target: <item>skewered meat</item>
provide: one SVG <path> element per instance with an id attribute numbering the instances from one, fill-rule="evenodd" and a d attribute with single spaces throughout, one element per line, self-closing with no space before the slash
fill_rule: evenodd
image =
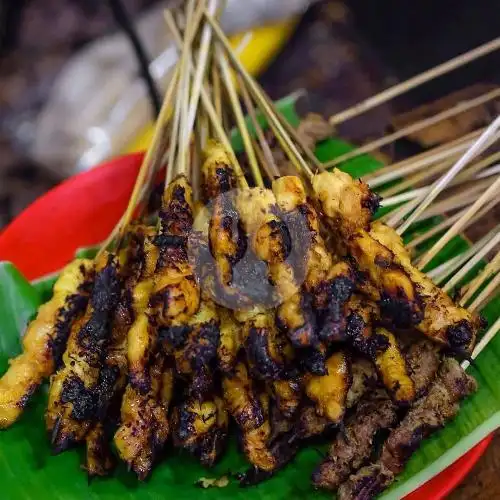
<path id="1" fill-rule="evenodd" d="M 302 387 L 301 380 L 297 377 L 274 381 L 272 384 L 272 391 L 276 402 L 276 406 L 279 411 L 284 417 L 289 419 L 296 413 L 302 398 Z"/>
<path id="2" fill-rule="evenodd" d="M 225 403 L 229 412 L 243 432 L 260 427 L 263 423 L 264 417 L 261 405 L 259 399 L 254 391 L 252 381 L 249 376 L 247 368 L 244 363 L 240 362 L 236 366 L 233 374 L 228 374 L 223 377 L 222 384 Z"/>
<path id="3" fill-rule="evenodd" d="M 375 358 L 376 366 L 384 385 L 395 402 L 399 404 L 408 404 L 416 397 L 415 386 L 409 372 L 405 357 L 400 348 L 394 335 L 384 328 L 378 327 L 376 330 L 375 336 L 385 339 L 385 345 L 380 341 Z"/>
<path id="4" fill-rule="evenodd" d="M 338 495 L 340 500 L 371 498 L 391 484 L 396 474 L 400 472 L 412 454 L 420 445 L 422 441 L 436 430 L 444 426 L 446 422 L 455 417 L 459 410 L 459 401 L 474 392 L 478 388 L 475 380 L 464 372 L 457 361 L 451 358 L 444 358 L 439 369 L 438 376 L 430 388 L 427 395 L 415 403 L 401 422 L 390 434 L 383 447 L 379 462 L 363 467 L 339 488 Z"/>
<path id="5" fill-rule="evenodd" d="M 351 365 L 352 379 L 352 383 L 347 394 L 346 403 L 347 408 L 352 408 L 359 402 L 364 395 L 375 388 L 377 380 L 377 374 L 373 365 L 371 362 L 363 358 L 355 358 Z"/>
<path id="6" fill-rule="evenodd" d="M 241 331 L 241 327 L 234 318 L 232 313 L 228 309 L 219 308 L 218 312 L 220 320 L 220 340 L 217 351 L 218 366 L 222 373 L 227 373 L 232 372 L 236 364 L 238 354 L 242 346 Z"/>
<path id="7" fill-rule="evenodd" d="M 140 480 L 144 480 L 150 473 L 156 457 L 169 436 L 169 426 L 167 414 L 173 391 L 173 369 L 166 364 L 163 354 L 158 354 L 149 369 L 150 389 L 146 394 L 141 394 L 130 383 L 126 389 L 122 400 L 121 417 L 121 424 L 114 437 L 114 444 L 121 459 L 127 464 L 128 468 L 134 471 Z"/>
<path id="8" fill-rule="evenodd" d="M 423 318 L 416 324 L 416 328 L 425 335 L 437 342 L 447 345 L 458 351 L 471 351 L 474 345 L 477 333 L 481 326 L 480 318 L 472 314 L 465 309 L 456 305 L 448 295 L 433 283 L 431 279 L 414 267 L 411 263 L 409 255 L 405 248 L 399 235 L 393 230 L 379 223 L 374 223 L 370 232 L 371 235 L 385 245 L 393 254 L 393 260 L 395 264 L 403 268 L 418 291 L 420 301 L 425 305 Z"/>
<path id="9" fill-rule="evenodd" d="M 320 488 L 335 490 L 346 480 L 351 472 L 357 469 L 371 456 L 373 440 L 379 430 L 389 428 L 396 422 L 397 418 L 394 405 L 384 393 L 374 395 L 367 400 L 360 402 L 353 416 L 348 421 L 343 431 L 339 432 L 329 449 L 327 458 L 322 462 L 314 472 L 312 476 L 313 485 Z"/>
<path id="10" fill-rule="evenodd" d="M 86 463 L 85 467 L 89 478 L 92 478 L 96 476 L 107 476 L 113 469 L 115 465 L 115 458 L 111 451 L 109 440 L 103 424 L 99 422 L 89 431 L 85 438 L 86 446 Z"/>
<path id="11" fill-rule="evenodd" d="M 204 400 L 191 398 L 174 408 L 172 415 L 172 429 L 174 445 L 186 450 L 199 459 L 202 464 L 209 467 L 214 465 L 224 448 L 227 436 L 228 422 L 228 416 L 222 399 L 217 396 Z"/>
<path id="12" fill-rule="evenodd" d="M 219 143 L 210 139 L 203 150 L 204 160 L 201 170 L 201 190 L 204 202 L 206 203 L 215 199 L 222 194 L 237 188 L 239 184 L 237 175 L 229 155 L 223 146 Z"/>
<path id="13" fill-rule="evenodd" d="M 333 423 L 339 423 L 343 418 L 346 408 L 346 399 L 349 388 L 352 382 L 350 363 L 348 356 L 345 352 L 340 351 L 330 356 L 325 363 L 328 371 L 327 375 L 319 376 L 305 375 L 305 393 L 316 405 L 316 411 L 319 416 L 324 416 Z"/>
<path id="14" fill-rule="evenodd" d="M 6 428 L 13 424 L 20 416 L 31 396 L 45 378 L 50 376 L 59 365 L 71 327 L 76 318 L 82 314 L 87 305 L 92 278 L 93 261 L 85 259 L 77 259 L 64 268 L 54 286 L 53 295 L 49 302 L 41 306 L 36 317 L 29 325 L 22 342 L 23 352 L 9 362 L 9 368 L 0 380 L 0 428 Z"/>
<path id="15" fill-rule="evenodd" d="M 434 379 L 438 371 L 441 358 L 439 345 L 427 340 L 422 340 L 411 345 L 406 354 L 407 364 L 410 376 L 414 384 L 415 388 L 416 397 L 421 397 L 428 388 Z"/>
<path id="16" fill-rule="evenodd" d="M 313 190 L 321 205 L 323 212 L 331 221 L 335 229 L 345 238 L 349 238 L 360 229 L 368 230 L 371 219 L 379 206 L 380 197 L 371 191 L 368 185 L 360 180 L 355 180 L 349 175 L 336 168 L 331 171 L 322 172 L 314 176 L 312 183 Z"/>
<path id="17" fill-rule="evenodd" d="M 111 321 L 120 296 L 120 285 L 116 255 L 104 253 L 96 263 L 96 274 L 93 289 L 84 315 L 72 328 L 63 358 L 63 364 L 51 381 L 46 419 L 47 429 L 52 435 L 52 444 L 54 452 L 62 452 L 70 446 L 83 440 L 86 434 L 100 413 L 102 405 L 102 395 L 111 390 L 117 375 L 116 370 L 103 366 L 110 334 Z"/>

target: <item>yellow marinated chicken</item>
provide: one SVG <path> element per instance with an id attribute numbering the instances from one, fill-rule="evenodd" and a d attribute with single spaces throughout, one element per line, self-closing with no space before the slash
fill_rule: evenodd
<path id="1" fill-rule="evenodd" d="M 456 305 L 449 295 L 436 286 L 426 275 L 414 267 L 411 263 L 410 255 L 404 247 L 401 237 L 392 229 L 377 221 L 371 226 L 370 235 L 379 242 L 387 247 L 394 255 L 393 259 L 395 264 L 401 266 L 407 274 L 413 285 L 418 291 L 419 298 L 423 305 L 423 318 L 414 326 L 422 333 L 435 341 L 448 346 L 455 350 L 469 352 L 473 349 L 478 331 L 481 327 L 481 322 L 480 318 L 470 313 L 466 309 Z"/>
<path id="2" fill-rule="evenodd" d="M 398 345 L 396 339 L 393 334 L 384 328 L 378 327 L 376 330 L 376 335 L 383 338 L 386 342 L 385 347 L 381 342 L 375 358 L 375 363 L 383 383 L 389 393 L 394 401 L 399 404 L 410 404 L 416 397 L 415 386 L 410 374 L 405 357 Z"/>
<path id="3" fill-rule="evenodd" d="M 88 477 L 91 478 L 98 476 L 103 477 L 108 475 L 113 469 L 115 465 L 115 458 L 111 450 L 110 444 L 103 425 L 102 423 L 97 423 L 88 433 L 85 438 L 86 450 L 86 461 L 85 468 L 87 471 Z"/>
<path id="4" fill-rule="evenodd" d="M 133 470 L 140 480 L 144 480 L 150 473 L 157 455 L 162 449 L 169 435 L 168 409 L 173 395 L 174 372 L 172 368 L 166 365 L 163 355 L 158 353 L 149 369 L 149 375 L 151 382 L 149 390 L 146 394 L 141 394 L 129 384 L 126 389 L 122 400 L 121 417 L 121 424 L 114 437 L 114 443 L 119 456 L 127 465 L 129 469 Z"/>
<path id="5" fill-rule="evenodd" d="M 236 366 L 233 374 L 228 374 L 223 377 L 222 382 L 223 393 L 226 406 L 230 414 L 235 420 L 238 425 L 244 432 L 248 430 L 254 429 L 262 425 L 264 418 L 262 409 L 259 399 L 255 394 L 253 387 L 253 383 L 249 375 L 245 363 L 239 362 Z"/>
<path id="6" fill-rule="evenodd" d="M 105 366 L 106 349 L 109 341 L 111 321 L 120 296 L 120 283 L 117 256 L 105 252 L 95 263 L 95 277 L 94 284 L 85 313 L 74 325 L 69 336 L 61 367 L 51 379 L 48 408 L 46 414 L 46 424 L 51 437 L 53 451 L 57 453 L 63 451 L 75 443 L 81 442 L 97 418 L 102 406 L 102 394 L 106 394 L 114 384 L 115 371 Z"/>
<path id="7" fill-rule="evenodd" d="M 221 398 L 215 396 L 207 399 L 190 398 L 174 408 L 171 419 L 173 440 L 175 446 L 186 450 L 201 461 L 202 465 L 210 467 L 215 464 L 225 446 L 229 422 L 227 411 Z"/>
<path id="8" fill-rule="evenodd" d="M 218 366 L 222 373 L 229 373 L 233 371 L 237 362 L 237 356 L 242 346 L 241 327 L 239 323 L 235 320 L 231 311 L 223 308 L 219 308 L 218 311 L 220 322 L 220 339 L 217 351 Z"/>
<path id="9" fill-rule="evenodd" d="M 302 384 L 300 377 L 292 378 L 274 381 L 272 383 L 272 389 L 273 395 L 276 401 L 277 408 L 283 417 L 290 418 L 295 414 L 301 402 L 303 393 Z"/>
<path id="10" fill-rule="evenodd" d="M 342 420 L 346 410 L 346 400 L 348 392 L 352 382 L 350 362 L 346 353 L 342 351 L 335 353 L 328 358 L 326 362 L 328 373 L 322 376 L 305 375 L 305 394 L 316 404 L 316 412 L 319 416 L 323 416 L 333 423 L 338 423 Z"/>
<path id="11" fill-rule="evenodd" d="M 52 298 L 45 304 L 40 307 L 36 317 L 29 325 L 22 341 L 22 353 L 9 361 L 9 368 L 0 380 L 0 428 L 6 428 L 13 424 L 20 416 L 31 396 L 45 378 L 49 377 L 55 370 L 60 362 L 71 327 L 76 318 L 82 314 L 86 307 L 89 295 L 89 286 L 92 280 L 93 261 L 85 259 L 77 259 L 64 268 L 54 286 Z"/>
<path id="12" fill-rule="evenodd" d="M 355 180 L 349 175 L 336 168 L 331 171 L 325 171 L 315 175 L 312 181 L 312 186 L 315 194 L 321 204 L 322 210 L 342 236 L 347 238 L 360 229 L 368 230 L 371 219 L 379 205 L 379 197 L 371 191 L 368 185 L 360 180 Z"/>

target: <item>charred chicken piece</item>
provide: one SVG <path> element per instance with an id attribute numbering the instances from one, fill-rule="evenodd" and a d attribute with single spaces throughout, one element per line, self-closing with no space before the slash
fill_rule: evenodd
<path id="1" fill-rule="evenodd" d="M 326 171 L 315 175 L 312 182 L 313 190 L 321 205 L 322 210 L 331 221 L 335 229 L 345 238 L 349 238 L 360 229 L 368 230 L 371 219 L 379 206 L 380 198 L 370 190 L 369 186 L 360 180 L 354 180 L 350 175 L 335 168 L 331 171 Z"/>
<path id="2" fill-rule="evenodd" d="M 163 447 L 169 435 L 168 408 L 172 398 L 174 378 L 174 373 L 172 368 L 168 366 L 162 354 L 158 354 L 153 360 L 149 372 L 151 382 L 149 391 L 145 394 L 140 393 L 130 383 L 126 388 L 121 407 L 121 424 L 114 437 L 114 443 L 119 456 L 137 476 L 142 481 L 150 474 L 156 458 Z"/>
<path id="3" fill-rule="evenodd" d="M 464 372 L 457 361 L 451 358 L 444 358 L 440 366 L 437 378 L 431 386 L 427 395 L 416 402 L 401 422 L 390 434 L 383 447 L 379 462 L 363 467 L 340 487 L 338 493 L 340 499 L 344 500 L 372 498 L 383 490 L 393 482 L 396 474 L 400 473 L 412 454 L 426 437 L 442 427 L 458 413 L 460 400 L 468 396 L 477 390 L 477 385 L 475 380 Z"/>
<path id="4" fill-rule="evenodd" d="M 178 325 L 184 322 L 198 310 L 200 299 L 200 294 L 191 265 L 188 260 L 187 249 L 187 240 L 193 225 L 193 204 L 191 187 L 185 176 L 179 176 L 171 182 L 165 191 L 162 208 L 160 212 L 161 230 L 155 242 L 159 250 L 159 255 L 154 275 L 151 296 L 149 302 L 151 313 L 158 326 L 168 327 L 174 324 Z"/>
<path id="5" fill-rule="evenodd" d="M 241 362 L 236 365 L 233 374 L 226 374 L 222 380 L 222 385 L 225 403 L 229 412 L 243 432 L 254 429 L 262 425 L 264 420 L 264 416 L 260 402 L 254 390 L 252 381 L 248 374 L 247 366 Z"/>
<path id="6" fill-rule="evenodd" d="M 215 368 L 220 336 L 219 321 L 215 304 L 207 299 L 203 299 L 197 313 L 190 318 L 186 326 L 179 329 L 175 327 L 169 329 L 173 338 L 173 346 L 177 373 L 191 381 L 190 388 L 194 397 L 199 398 L 206 392 L 211 389 L 213 374 Z M 180 329 L 184 329 L 185 339 L 180 346 L 178 333 Z"/>
<path id="7" fill-rule="evenodd" d="M 217 351 L 218 366 L 221 372 L 226 373 L 231 373 L 235 367 L 238 354 L 242 346 L 242 339 L 241 326 L 235 319 L 231 311 L 223 308 L 219 308 L 218 311 L 220 322 L 220 340 Z"/>
<path id="8" fill-rule="evenodd" d="M 222 194 L 237 188 L 239 184 L 239 180 L 230 157 L 223 146 L 219 143 L 213 140 L 209 140 L 203 152 L 204 156 L 204 161 L 201 170 L 201 190 L 204 202 L 207 203 L 215 199 Z"/>
<path id="9" fill-rule="evenodd" d="M 372 363 L 362 358 L 356 358 L 352 363 L 352 383 L 347 394 L 346 401 L 347 408 L 352 408 L 370 391 L 375 390 L 377 379 L 377 375 L 374 367 Z M 300 439 L 307 439 L 322 435 L 327 431 L 335 427 L 335 424 L 323 416 L 318 416 L 314 406 L 310 405 L 302 408 L 297 424 L 297 434 Z"/>
<path id="10" fill-rule="evenodd" d="M 113 470 L 116 461 L 110 446 L 109 438 L 103 424 L 99 422 L 93 427 L 85 437 L 86 447 L 86 463 L 85 468 L 90 479 L 97 476 L 102 477 L 106 476 Z"/>
<path id="11" fill-rule="evenodd" d="M 172 427 L 174 446 L 188 450 L 187 451 L 200 460 L 203 465 L 210 467 L 214 465 L 225 447 L 228 427 L 228 415 L 221 398 L 215 396 L 204 400 L 191 398 L 174 408 L 172 416 Z"/>
<path id="12" fill-rule="evenodd" d="M 276 406 L 279 411 L 284 417 L 289 419 L 293 417 L 297 411 L 302 398 L 302 380 L 298 377 L 292 378 L 278 380 L 272 382 L 272 390 L 274 398 L 275 398 Z"/>
<path id="13" fill-rule="evenodd" d="M 93 262 L 86 259 L 78 259 L 64 268 L 54 286 L 52 298 L 45 304 L 41 306 L 35 319 L 30 323 L 22 341 L 22 353 L 9 361 L 9 368 L 0 380 L 0 429 L 6 428 L 13 424 L 21 415 L 31 396 L 45 378 L 49 377 L 58 367 L 73 323 L 82 314 L 87 306 L 92 279 Z"/>
<path id="14" fill-rule="evenodd" d="M 253 467 L 243 474 L 240 480 L 240 484 L 244 486 L 252 485 L 268 478 L 278 470 L 288 463 L 295 455 L 298 448 L 298 443 L 288 439 L 287 435 L 281 436 L 273 442 L 271 442 L 272 430 L 270 418 L 270 403 L 269 396 L 263 392 L 260 398 L 260 402 L 264 412 L 264 421 L 261 426 L 243 433 L 242 438 L 242 446 L 246 457 Z"/>
<path id="15" fill-rule="evenodd" d="M 379 430 L 391 427 L 398 420 L 394 405 L 384 392 L 370 396 L 366 401 L 359 403 L 353 416 L 348 420 L 343 431 L 339 432 L 329 449 L 327 458 L 317 467 L 312 476 L 312 482 L 315 487 L 331 490 L 336 490 L 349 476 L 351 472 L 357 470 L 370 456 L 372 452 L 372 446 L 375 435 Z"/>
<path id="16" fill-rule="evenodd" d="M 457 306 L 449 296 L 437 286 L 423 273 L 415 268 L 411 263 L 410 257 L 404 246 L 400 236 L 392 229 L 380 223 L 374 223 L 370 232 L 371 237 L 375 239 L 392 252 L 394 264 L 401 267 L 407 274 L 418 294 L 423 307 L 423 315 L 415 326 L 419 331 L 440 344 L 449 346 L 452 350 L 460 352 L 470 352 L 474 346 L 477 334 L 482 325 L 481 319 L 469 312 L 464 308 Z"/>
<path id="17" fill-rule="evenodd" d="M 379 303 L 383 315 L 392 320 L 397 327 L 407 328 L 413 325 L 417 325 L 422 321 L 424 304 L 421 299 L 419 287 L 411 279 L 407 271 L 397 262 L 393 253 L 364 230 L 359 230 L 353 234 L 346 244 L 360 271 L 365 274 L 371 283 L 364 290 L 371 294 L 371 298 Z"/>
<path id="18" fill-rule="evenodd" d="M 49 395 L 49 402 L 46 415 L 46 426 L 51 435 L 53 451 L 58 453 L 83 440 L 100 413 L 102 405 L 102 394 L 111 389 L 116 375 L 115 370 L 106 368 L 104 364 L 107 346 L 109 341 L 111 321 L 120 296 L 120 283 L 116 256 L 104 253 L 96 263 L 96 274 L 93 289 L 84 315 L 72 328 L 63 358 L 63 364 L 51 380 Z"/>
<path id="19" fill-rule="evenodd" d="M 405 405 L 411 403 L 415 398 L 416 393 L 414 383 L 410 375 L 410 372 L 406 362 L 406 358 L 400 348 L 394 335 L 384 328 L 378 327 L 376 331 L 375 335 L 382 340 L 378 342 L 379 346 L 375 359 L 375 363 L 381 379 L 388 392 L 397 404 Z"/>
<path id="20" fill-rule="evenodd" d="M 348 355 L 345 352 L 341 351 L 333 354 L 327 359 L 326 366 L 328 371 L 327 375 L 321 376 L 305 375 L 305 394 L 315 403 L 318 416 L 323 416 L 333 423 L 338 423 L 343 419 L 346 408 L 346 400 L 348 392 L 352 382 L 351 365 Z"/>

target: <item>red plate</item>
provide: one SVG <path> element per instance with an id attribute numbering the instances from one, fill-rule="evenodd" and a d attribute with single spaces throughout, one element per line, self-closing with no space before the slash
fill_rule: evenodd
<path id="1" fill-rule="evenodd" d="M 129 197 L 138 171 L 142 155 L 136 154 L 115 159 L 92 170 L 71 178 L 38 199 L 16 218 L 0 235 L 0 260 L 12 261 L 28 279 L 32 280 L 58 270 L 72 259 L 77 248 L 97 244 L 106 238 L 125 209 Z M 443 472 L 406 497 L 412 500 L 440 500 L 461 482 L 484 452 L 492 439 L 491 434 Z"/>

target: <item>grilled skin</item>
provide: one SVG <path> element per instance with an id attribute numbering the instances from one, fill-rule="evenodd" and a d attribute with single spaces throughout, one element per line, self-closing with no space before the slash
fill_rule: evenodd
<path id="1" fill-rule="evenodd" d="M 0 380 L 0 428 L 4 429 L 13 424 L 21 415 L 31 396 L 45 378 L 49 377 L 59 365 L 71 327 L 76 318 L 85 310 L 88 300 L 88 284 L 92 277 L 93 262 L 86 259 L 77 259 L 64 268 L 54 286 L 53 295 L 50 301 L 40 307 L 36 317 L 29 325 L 22 341 L 22 353 L 9 361 L 9 368 Z"/>
<path id="2" fill-rule="evenodd" d="M 109 440 L 103 424 L 102 423 L 98 423 L 89 431 L 85 438 L 86 450 L 86 461 L 85 468 L 87 471 L 88 477 L 91 478 L 98 476 L 103 477 L 108 475 L 113 470 L 116 461 L 111 449 Z"/>
<path id="3" fill-rule="evenodd" d="M 323 416 L 333 423 L 338 423 L 343 419 L 346 408 L 346 400 L 348 392 L 352 382 L 351 369 L 349 358 L 345 352 L 341 351 L 335 353 L 328 358 L 326 362 L 328 373 L 323 376 L 305 375 L 305 394 L 315 403 L 318 416 Z"/>
<path id="4" fill-rule="evenodd" d="M 394 405 L 388 397 L 382 393 L 374 395 L 365 401 L 361 401 L 357 407 L 355 413 L 346 423 L 344 430 L 338 433 L 330 447 L 327 456 L 312 474 L 312 482 L 315 487 L 331 490 L 335 490 L 348 478 L 350 473 L 358 469 L 370 456 L 372 452 L 373 439 L 379 430 L 389 428 L 397 422 L 397 416 Z"/>
<path id="5" fill-rule="evenodd" d="M 374 222 L 369 234 L 393 253 L 393 262 L 404 270 L 418 292 L 420 299 L 424 306 L 423 317 L 415 326 L 422 333 L 438 343 L 446 345 L 455 350 L 469 352 L 473 349 L 478 331 L 481 327 L 481 321 L 479 317 L 470 313 L 466 309 L 456 305 L 448 295 L 432 282 L 427 276 L 412 265 L 410 257 L 403 244 L 401 237 L 392 229 L 378 222 Z"/>
<path id="6" fill-rule="evenodd" d="M 247 366 L 240 361 L 236 366 L 233 374 L 226 374 L 222 380 L 222 385 L 225 404 L 229 412 L 243 432 L 254 429 L 262 425 L 264 420 L 264 414 L 259 399 L 254 390 L 252 381 L 249 376 Z"/>
<path id="7" fill-rule="evenodd" d="M 360 229 L 368 230 L 371 218 L 379 206 L 379 197 L 371 191 L 368 185 L 360 180 L 354 180 L 350 175 L 335 168 L 331 171 L 322 172 L 314 176 L 312 183 L 313 190 L 325 215 L 329 218 L 336 230 L 345 238 L 349 238 Z"/>
<path id="8" fill-rule="evenodd" d="M 379 462 L 363 467 L 340 487 L 338 493 L 339 498 L 343 500 L 372 498 L 383 490 L 393 482 L 396 474 L 400 473 L 413 453 L 420 445 L 422 441 L 436 430 L 441 428 L 459 412 L 459 402 L 477 390 L 477 383 L 471 376 L 465 373 L 456 360 L 445 357 L 441 363 L 437 377 L 431 386 L 427 395 L 416 402 L 396 428 L 392 430 L 383 447 Z"/>
<path id="9" fill-rule="evenodd" d="M 231 373 L 233 370 L 237 362 L 237 357 L 242 345 L 242 337 L 241 328 L 239 324 L 234 318 L 232 312 L 223 308 L 219 308 L 218 311 L 220 322 L 220 341 L 217 350 L 218 367 L 221 372 L 226 373 Z"/>
<path id="10" fill-rule="evenodd" d="M 149 391 L 145 394 L 141 394 L 130 383 L 126 388 L 122 401 L 121 416 L 121 424 L 114 437 L 114 443 L 119 456 L 136 475 L 140 480 L 144 480 L 150 473 L 157 455 L 163 447 L 169 435 L 168 409 L 172 398 L 174 379 L 174 371 L 165 361 L 162 353 L 156 355 L 149 370 L 149 375 L 151 382 Z"/>
<path id="11" fill-rule="evenodd" d="M 416 395 L 415 386 L 409 371 L 404 354 L 401 350 L 394 335 L 383 327 L 377 327 L 375 335 L 381 338 L 385 339 L 385 346 L 381 341 L 375 357 L 375 363 L 381 379 L 388 392 L 396 403 L 404 405 L 410 403 L 414 400 Z"/>
<path id="12" fill-rule="evenodd" d="M 302 379 L 298 376 L 296 377 L 279 380 L 272 382 L 272 390 L 276 405 L 277 408 L 284 417 L 289 419 L 294 416 L 298 409 L 301 402 L 303 392 L 302 389 Z"/>
<path id="13" fill-rule="evenodd" d="M 51 380 L 48 406 L 46 414 L 46 425 L 51 437 L 53 450 L 57 453 L 63 451 L 73 444 L 81 442 L 99 415 L 103 404 L 103 396 L 113 387 L 116 376 L 116 371 L 105 366 L 106 349 L 109 341 L 111 321 L 120 296 L 120 284 L 117 257 L 112 254 L 104 253 L 96 263 L 96 274 L 93 289 L 84 315 L 73 327 L 69 336 L 61 367 Z"/>
<path id="14" fill-rule="evenodd" d="M 172 415 L 172 427 L 173 441 L 175 446 L 186 450 L 199 459 L 202 465 L 210 467 L 214 465 L 224 449 L 226 441 L 228 428 L 228 414 L 222 399 L 216 395 L 204 399 L 190 398 L 174 408 Z"/>

